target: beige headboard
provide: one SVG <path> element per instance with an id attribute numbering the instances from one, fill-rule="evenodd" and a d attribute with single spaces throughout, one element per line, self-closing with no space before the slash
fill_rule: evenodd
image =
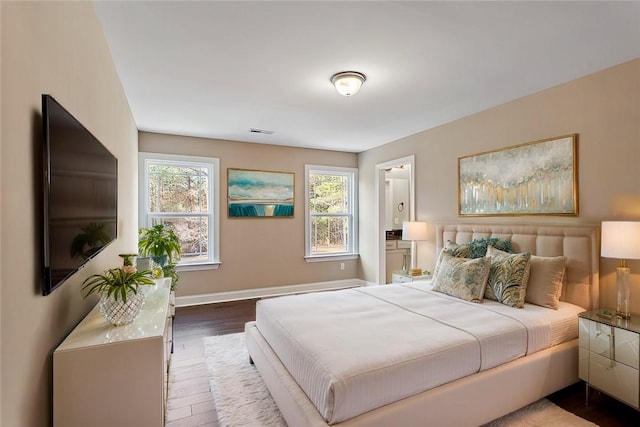
<path id="1" fill-rule="evenodd" d="M 562 299 L 587 309 L 599 308 L 599 228 L 595 226 L 483 224 L 461 223 L 443 223 L 436 225 L 436 248 L 438 253 L 447 241 L 458 243 L 464 243 L 477 238 L 488 237 L 495 237 L 511 240 L 514 252 L 530 252 L 535 255 L 542 256 L 559 256 L 563 255 L 568 258 Z"/>

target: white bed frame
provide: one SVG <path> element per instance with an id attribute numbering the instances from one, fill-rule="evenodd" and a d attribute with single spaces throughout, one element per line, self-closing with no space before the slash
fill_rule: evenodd
<path id="1" fill-rule="evenodd" d="M 478 426 L 511 412 L 578 381 L 578 346 L 577 339 L 516 360 L 501 366 L 463 378 L 368 412 L 335 425 L 342 427 L 395 425 L 400 426 Z M 599 228 L 590 226 L 542 225 L 509 225 L 457 223 L 459 224 L 438 224 L 436 245 L 438 252 L 447 240 L 462 243 L 481 237 L 498 237 L 512 240 L 514 252 L 528 251 L 541 256 L 567 256 L 568 260 L 562 299 L 589 309 L 598 308 L 599 296 L 598 270 L 599 266 Z M 245 327 L 249 352 L 264 381 L 290 427 L 329 426 L 280 361 L 254 323 L 250 322 Z"/>

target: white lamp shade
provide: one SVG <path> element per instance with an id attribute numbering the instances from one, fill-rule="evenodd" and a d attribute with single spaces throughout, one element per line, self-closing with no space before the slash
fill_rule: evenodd
<path id="1" fill-rule="evenodd" d="M 413 221 L 409 222 L 403 222 L 402 235 L 402 240 L 421 241 L 427 240 L 427 222 L 422 222 Z"/>
<path id="2" fill-rule="evenodd" d="M 606 258 L 629 259 L 640 259 L 640 222 L 630 221 L 603 221 L 601 229 L 601 256 Z"/>

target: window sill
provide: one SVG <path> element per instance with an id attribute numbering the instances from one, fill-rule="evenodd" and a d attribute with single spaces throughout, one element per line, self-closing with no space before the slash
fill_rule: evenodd
<path id="1" fill-rule="evenodd" d="M 327 255 L 323 255 L 305 256 L 305 261 L 309 263 L 312 262 L 340 261 L 349 260 L 354 260 L 359 258 L 359 254 L 347 254 Z"/>
<path id="2" fill-rule="evenodd" d="M 212 270 L 216 270 L 220 268 L 221 262 L 209 262 L 205 263 L 193 263 L 178 265 L 176 267 L 177 272 L 189 271 Z"/>

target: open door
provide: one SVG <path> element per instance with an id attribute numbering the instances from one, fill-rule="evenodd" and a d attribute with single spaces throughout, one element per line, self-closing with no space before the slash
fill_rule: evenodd
<path id="1" fill-rule="evenodd" d="M 391 271 L 395 265 L 400 269 L 405 248 L 399 247 L 397 239 L 390 239 L 389 252 L 387 252 L 387 230 L 397 235 L 397 230 L 402 228 L 402 221 L 415 221 L 415 155 L 409 156 L 376 164 L 376 200 L 377 232 L 378 236 L 376 240 L 378 259 L 378 268 L 376 276 L 376 284 L 390 283 Z"/>

